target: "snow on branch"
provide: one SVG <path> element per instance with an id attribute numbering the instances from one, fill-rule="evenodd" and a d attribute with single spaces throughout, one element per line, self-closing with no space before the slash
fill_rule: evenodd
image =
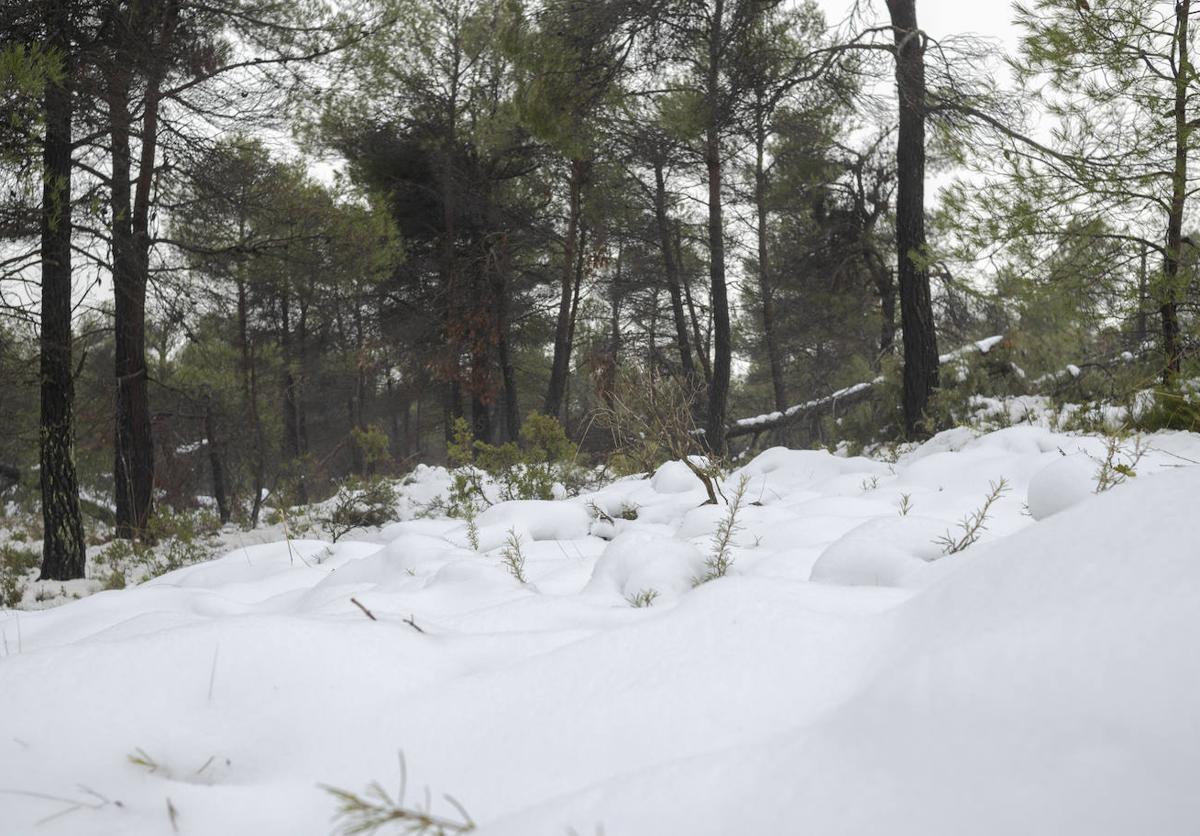
<path id="1" fill-rule="evenodd" d="M 790 407 L 782 412 L 778 411 L 735 421 L 726 433 L 727 438 L 754 435 L 789 425 L 826 408 L 849 407 L 866 400 L 875 386 L 883 382 L 884 377 L 880 376 L 871 381 L 858 383 L 828 395 Z M 952 352 L 940 356 L 939 360 L 942 366 L 974 353 L 987 354 L 1005 339 L 1004 335 L 997 335 L 968 344 Z"/>

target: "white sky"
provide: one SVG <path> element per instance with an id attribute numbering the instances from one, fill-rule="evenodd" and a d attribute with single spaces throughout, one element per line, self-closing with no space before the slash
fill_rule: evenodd
<path id="1" fill-rule="evenodd" d="M 1011 22 L 1013 16 L 1010 0 L 917 0 L 917 15 L 920 26 L 934 38 L 955 34 L 971 33 L 1001 39 L 1009 49 L 1014 48 L 1016 43 L 1016 31 Z M 853 4 L 853 0 L 816 0 L 824 10 L 829 24 L 835 25 L 845 18 Z M 882 18 L 887 16 L 884 0 L 871 0 L 877 15 Z"/>

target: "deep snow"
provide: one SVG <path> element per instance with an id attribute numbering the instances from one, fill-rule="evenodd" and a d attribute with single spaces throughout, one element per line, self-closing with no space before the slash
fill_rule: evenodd
<path id="1" fill-rule="evenodd" d="M 329 834 L 335 801 L 320 784 L 361 791 L 373 780 L 394 788 L 404 752 L 412 802 L 429 786 L 435 811 L 454 816 L 440 793 L 453 794 L 486 834 L 853 834 L 1186 834 L 1200 832 L 1200 650 L 1200 467 L 1200 437 L 1176 432 L 1151 436 L 1134 477 L 1097 497 L 1093 492 L 1105 441 L 1026 425 L 983 435 L 965 429 L 946 432 L 892 464 L 813 451 L 768 450 L 726 480 L 727 495 L 744 475 L 748 491 L 729 576 L 696 587 L 725 507 L 703 506 L 704 490 L 682 465 L 668 464 L 652 479 L 626 479 L 572 501 L 498 504 L 478 518 L 481 553 L 470 551 L 462 522 L 421 518 L 392 525 L 360 542 L 293 541 L 252 546 L 126 590 L 106 592 L 42 613 L 0 611 L 0 832 L 15 834 Z M 935 544 L 1003 478 L 1009 485 L 979 542 L 952 556 Z M 505 571 L 499 551 L 511 530 L 524 543 L 526 586 Z M 423 496 L 446 481 L 444 471 L 425 467 L 410 491 Z M 659 593 L 649 608 L 629 601 L 648 589 Z"/>

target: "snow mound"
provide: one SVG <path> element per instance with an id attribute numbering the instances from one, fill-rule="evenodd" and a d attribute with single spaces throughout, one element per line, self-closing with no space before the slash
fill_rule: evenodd
<path id="1" fill-rule="evenodd" d="M 581 504 L 546 500 L 517 500 L 498 503 L 483 511 L 477 518 L 477 523 L 481 528 L 495 528 L 506 529 L 519 525 L 534 541 L 549 540 L 570 540 L 587 536 L 592 517 Z"/>
<path id="2" fill-rule="evenodd" d="M 1037 472 L 1031 480 L 1028 489 L 1028 504 L 1030 512 L 1035 520 L 1042 520 L 1077 504 L 1095 493 L 1097 464 L 1085 454 L 1076 454 L 1060 457 Z"/>
<path id="3" fill-rule="evenodd" d="M 898 516 L 871 520 L 853 529 L 824 551 L 813 566 L 811 577 L 813 581 L 846 585 L 901 586 L 905 579 L 924 568 L 927 563 L 941 557 L 942 552 L 935 542 L 946 526 L 938 520 L 915 516 Z"/>
<path id="4" fill-rule="evenodd" d="M 656 492 L 669 494 L 691 492 L 702 488 L 701 482 L 682 460 L 663 463 L 654 473 L 651 480 L 651 485 Z"/>
<path id="5" fill-rule="evenodd" d="M 663 595 L 677 595 L 689 591 L 704 572 L 705 557 L 696 547 L 676 539 L 635 532 L 630 532 L 619 536 L 610 543 L 598 559 L 585 591 L 600 593 L 616 593 L 625 599 L 650 590 Z"/>

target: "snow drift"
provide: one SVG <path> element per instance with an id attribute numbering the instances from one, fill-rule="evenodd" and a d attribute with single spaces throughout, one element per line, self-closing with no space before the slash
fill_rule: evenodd
<path id="1" fill-rule="evenodd" d="M 294 542 L 252 547 L 135 587 L 38 613 L 0 612 L 0 832 L 61 834 L 328 834 L 334 802 L 319 784 L 362 790 L 372 781 L 396 784 L 400 751 L 409 763 L 410 799 L 450 792 L 466 806 L 483 834 L 665 834 L 1194 833 L 1200 812 L 1194 777 L 1200 774 L 1200 514 L 1199 438 L 1181 433 L 1153 436 L 1135 477 L 1100 496 L 1078 492 L 1078 462 L 1038 478 L 1065 458 L 1103 456 L 1103 441 L 1018 427 L 988 435 L 947 433 L 893 464 L 771 450 L 744 469 L 753 482 L 729 577 L 690 587 L 723 509 L 696 509 L 704 496 L 681 479 L 623 480 L 562 510 L 527 506 L 492 511 L 488 525 L 526 530 L 526 586 L 507 574 L 497 553 L 463 549 L 453 526 L 417 521 L 390 526 L 369 542 Z M 959 554 L 942 555 L 933 539 L 973 509 L 999 477 L 1012 486 L 991 513 L 984 538 Z M 589 533 L 580 514 L 594 508 L 637 509 L 604 539 Z M 651 586 L 662 594 L 650 608 L 632 608 L 625 598 Z M 1025 504 L 1055 509 L 1036 522 Z"/>

